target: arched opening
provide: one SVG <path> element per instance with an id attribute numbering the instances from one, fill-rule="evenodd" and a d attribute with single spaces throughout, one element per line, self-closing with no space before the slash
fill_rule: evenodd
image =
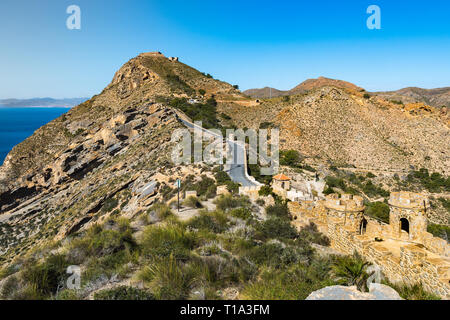
<path id="1" fill-rule="evenodd" d="M 409 221 L 405 218 L 401 218 L 400 221 L 400 226 L 401 230 L 406 231 L 409 235 Z"/>
<path id="2" fill-rule="evenodd" d="M 363 218 L 360 224 L 360 235 L 362 235 L 366 233 L 367 224 L 367 220 L 364 218 Z"/>

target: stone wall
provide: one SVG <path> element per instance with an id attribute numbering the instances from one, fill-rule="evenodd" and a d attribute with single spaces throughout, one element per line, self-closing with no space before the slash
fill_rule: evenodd
<path id="1" fill-rule="evenodd" d="M 390 224 L 363 215 L 359 198 L 352 207 L 347 201 L 355 201 L 347 196 L 341 197 L 332 194 L 323 201 L 289 202 L 289 208 L 293 217 L 293 224 L 300 228 L 306 224 L 313 222 L 317 225 L 319 230 L 330 238 L 332 248 L 346 254 L 352 254 L 356 251 L 366 258 L 370 262 L 379 266 L 387 278 L 393 282 L 404 282 L 410 284 L 421 283 L 427 291 L 435 293 L 445 299 L 450 299 L 450 266 L 449 253 L 450 247 L 445 240 L 434 237 L 426 231 L 426 218 L 427 202 L 423 203 L 424 199 L 411 194 L 410 199 L 420 199 L 416 201 L 408 201 L 408 195 L 401 194 L 402 207 L 391 206 Z M 399 218 L 404 216 L 411 221 L 411 234 L 399 229 Z M 395 200 L 390 202 L 400 205 Z M 394 199 L 398 199 L 398 195 L 394 195 Z M 347 210 L 351 207 L 351 211 Z"/>

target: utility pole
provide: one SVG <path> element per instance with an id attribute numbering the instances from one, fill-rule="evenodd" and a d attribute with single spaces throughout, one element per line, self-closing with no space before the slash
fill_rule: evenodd
<path id="1" fill-rule="evenodd" d="M 177 195 L 177 209 L 179 213 L 180 211 L 180 192 L 181 180 L 179 179 L 177 179 L 175 185 L 176 185 L 178 190 Z"/>

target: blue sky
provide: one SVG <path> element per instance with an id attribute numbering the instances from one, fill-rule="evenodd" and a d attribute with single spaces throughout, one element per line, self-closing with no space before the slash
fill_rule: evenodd
<path id="1" fill-rule="evenodd" d="M 371 91 L 382 90 L 395 90 L 409 85 L 428 88 L 450 86 L 450 1 L 444 0 L 415 1 L 409 0 L 381 1 L 377 0 L 363 1 L 253 1 L 225 1 L 151 0 L 147 1 L 89 0 L 1 0 L 0 5 L 0 98 L 25 98 L 50 96 L 56 98 L 90 96 L 100 93 L 123 63 L 142 52 L 161 51 L 167 56 L 179 56 L 182 61 L 217 78 L 240 86 L 242 90 L 256 87 L 271 86 L 281 89 L 289 89 L 308 78 L 323 76 L 350 81 Z M 66 25 L 66 8 L 73 3 L 81 7 L 81 30 L 67 30 Z M 369 30 L 366 26 L 367 6 L 377 4 L 381 9 L 381 30 Z"/>

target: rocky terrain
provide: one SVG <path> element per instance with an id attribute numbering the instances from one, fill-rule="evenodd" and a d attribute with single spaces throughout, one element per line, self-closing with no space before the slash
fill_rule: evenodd
<path id="1" fill-rule="evenodd" d="M 156 181 L 159 189 L 169 184 L 164 175 L 166 169 L 173 166 L 170 157 L 173 145 L 170 141 L 172 132 L 182 126 L 176 119 L 174 111 L 166 105 L 166 101 L 176 97 L 189 97 L 197 95 L 197 90 L 201 88 L 206 96 L 229 98 L 240 94 L 230 85 L 213 79 L 177 61 L 171 61 L 159 53 L 142 54 L 126 63 L 116 74 L 110 85 L 100 94 L 72 109 L 62 116 L 37 130 L 34 135 L 15 147 L 9 154 L 0 168 L 0 249 L 3 259 L 9 259 L 18 253 L 25 252 L 41 241 L 49 239 L 61 239 L 83 227 L 88 222 L 97 220 L 102 214 L 101 209 L 105 202 L 119 194 L 128 200 L 132 197 L 130 190 L 137 190 L 152 181 Z M 132 202 L 120 208 L 131 215 L 142 211 L 141 202 L 145 200 L 135 195 Z"/>
<path id="2" fill-rule="evenodd" d="M 421 104 L 399 105 L 377 97 L 370 97 L 367 93 L 330 86 L 325 86 L 300 95 L 294 95 L 287 99 L 281 97 L 265 100 L 258 107 L 246 108 L 234 105 L 221 110 L 231 117 L 238 127 L 258 128 L 263 127 L 280 127 L 280 149 L 293 149 L 299 151 L 309 164 L 319 164 L 394 172 L 406 172 L 414 168 L 425 168 L 447 174 L 450 170 L 449 150 L 446 146 L 450 144 L 449 127 L 449 115 L 443 110 Z"/>
<path id="3" fill-rule="evenodd" d="M 378 92 L 372 93 L 387 100 L 394 101 L 398 103 L 400 102 L 404 104 L 421 102 L 437 108 L 441 108 L 443 107 L 450 108 L 450 87 L 439 88 L 435 89 L 425 89 L 414 87 L 409 87 L 394 91 L 382 92 Z"/>
<path id="4" fill-rule="evenodd" d="M 266 98 L 284 96 L 300 94 L 306 93 L 306 92 L 326 86 L 333 86 L 354 91 L 363 91 L 365 90 L 349 82 L 341 80 L 337 80 L 324 77 L 320 77 L 316 79 L 310 79 L 306 80 L 290 90 L 284 91 L 273 88 L 266 87 L 261 89 L 250 89 L 243 92 L 246 95 L 255 98 Z"/>
<path id="5" fill-rule="evenodd" d="M 425 104 L 437 108 L 450 107 L 450 87 L 431 89 L 426 89 L 415 87 L 408 87 L 396 91 L 374 92 L 370 92 L 370 95 L 374 95 L 394 103 L 406 105 L 407 104 Z M 364 89 L 353 84 L 342 80 L 337 80 L 324 77 L 320 77 L 316 79 L 308 79 L 292 89 L 284 91 L 273 88 L 267 87 L 260 89 L 249 89 L 243 92 L 246 95 L 253 98 L 263 99 L 300 94 L 326 86 L 332 86 L 355 92 L 364 92 Z"/>
<path id="6" fill-rule="evenodd" d="M 287 207 L 270 194 L 256 201 L 237 195 L 238 186 L 233 184 L 221 167 L 198 164 L 175 166 L 170 159 L 174 144 L 171 140 L 172 132 L 184 126 L 179 120 L 180 112 L 189 113 L 213 126 L 247 128 L 280 128 L 281 148 L 298 150 L 304 162 L 314 166 L 332 166 L 405 173 L 413 166 L 449 174 L 449 118 L 445 112 L 424 104 L 400 105 L 366 93 L 351 84 L 326 78 L 307 81 L 295 89 L 293 96 L 268 99 L 255 103 L 232 86 L 157 52 L 143 53 L 124 64 L 102 92 L 39 129 L 10 152 L 0 168 L 0 296 L 7 299 L 92 298 L 119 296 L 167 299 L 239 299 L 304 299 L 314 290 L 342 282 L 333 273 L 333 263 L 360 264 L 360 258 L 337 257 L 332 254 L 317 256 L 316 250 L 325 252 L 329 241 L 313 225 L 301 230 L 293 229 Z M 73 264 L 82 266 L 83 288 L 79 291 L 61 290 L 59 281 L 66 276 L 66 267 Z M 174 202 L 177 198 L 176 179 L 182 179 L 182 192 L 196 190 L 200 198 L 185 199 L 182 212 L 175 211 Z M 219 185 L 225 187 L 225 196 L 217 194 Z M 48 284 L 38 281 L 49 276 Z M 181 284 L 173 283 L 172 279 L 180 279 Z"/>

